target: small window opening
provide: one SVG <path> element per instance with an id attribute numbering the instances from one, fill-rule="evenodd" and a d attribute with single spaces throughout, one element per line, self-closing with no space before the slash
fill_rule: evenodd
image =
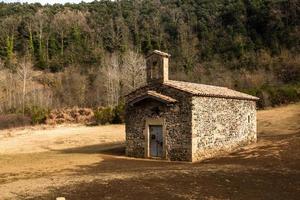
<path id="1" fill-rule="evenodd" d="M 248 123 L 250 123 L 250 115 L 248 115 L 247 119 L 248 117 Z"/>
<path id="2" fill-rule="evenodd" d="M 157 67 L 158 63 L 157 61 L 153 61 L 151 69 L 151 78 L 153 79 L 157 79 L 158 77 L 158 65 Z"/>

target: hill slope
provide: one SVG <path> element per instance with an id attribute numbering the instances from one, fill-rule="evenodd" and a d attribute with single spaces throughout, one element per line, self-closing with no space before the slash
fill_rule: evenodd
<path id="1" fill-rule="evenodd" d="M 224 86 L 246 92 L 260 97 L 259 107 L 271 106 L 300 100 L 300 59 L 299 55 L 300 49 L 300 2 L 296 0 L 275 1 L 265 0 L 254 1 L 248 0 L 227 1 L 219 0 L 210 1 L 190 0 L 186 1 L 178 0 L 130 0 L 110 1 L 105 0 L 88 3 L 58 5 L 22 4 L 18 3 L 10 4 L 0 3 L 0 67 L 8 70 L 6 76 L 0 82 L 0 95 L 8 98 L 1 100 L 0 112 L 16 112 L 21 110 L 20 102 L 13 100 L 22 98 L 22 84 L 16 81 L 18 68 L 22 63 L 25 56 L 29 57 L 34 69 L 44 71 L 44 76 L 31 78 L 36 82 L 43 85 L 45 89 L 27 91 L 26 103 L 29 110 L 35 106 L 47 107 L 72 106 L 112 106 L 122 101 L 122 95 L 136 87 L 135 82 L 130 77 L 136 78 L 141 66 L 145 64 L 143 57 L 155 48 L 172 54 L 170 72 L 171 79 Z M 123 70 L 129 66 L 136 66 L 136 70 Z M 42 96 L 50 96 L 41 102 Z"/>

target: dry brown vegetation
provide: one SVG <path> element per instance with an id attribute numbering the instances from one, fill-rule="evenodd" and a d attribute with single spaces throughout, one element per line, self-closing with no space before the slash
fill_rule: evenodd
<path id="1" fill-rule="evenodd" d="M 53 124 L 51 125 L 66 123 L 78 123 L 85 124 L 89 123 L 93 120 L 94 116 L 94 113 L 92 109 L 84 108 L 72 108 L 67 109 L 58 109 L 52 110 L 46 120 L 46 124 Z"/>
<path id="2" fill-rule="evenodd" d="M 179 163 L 128 158 L 124 156 L 124 125 L 88 127 L 74 125 L 70 126 L 51 127 L 45 126 L 4 130 L 0 131 L 0 199 L 54 199 L 59 196 L 63 196 L 67 199 L 192 199 L 298 199 L 300 194 L 300 107 L 300 103 L 258 112 L 258 142 L 228 155 L 198 163 Z"/>

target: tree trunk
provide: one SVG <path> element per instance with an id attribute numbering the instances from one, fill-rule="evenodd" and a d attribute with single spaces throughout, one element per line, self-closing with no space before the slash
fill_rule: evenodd
<path id="1" fill-rule="evenodd" d="M 8 85 L 9 89 L 8 88 L 9 92 L 9 109 L 13 108 L 12 107 L 12 90 Z M 11 87 L 13 83 L 12 78 L 12 73 L 9 73 L 9 77 L 10 81 L 9 79 L 10 85 Z"/>
<path id="2" fill-rule="evenodd" d="M 23 80 L 23 89 L 22 93 L 23 91 L 22 98 L 22 111 L 24 117 L 25 114 L 25 101 L 26 87 L 26 79 L 27 77 L 26 72 L 25 72 Z"/>
<path id="3" fill-rule="evenodd" d="M 64 35 L 63 33 L 62 33 L 61 37 L 62 35 L 61 40 L 61 54 L 63 57 L 64 51 Z"/>
<path id="4" fill-rule="evenodd" d="M 46 42 L 46 62 L 48 66 L 49 54 L 49 37 L 47 37 Z"/>

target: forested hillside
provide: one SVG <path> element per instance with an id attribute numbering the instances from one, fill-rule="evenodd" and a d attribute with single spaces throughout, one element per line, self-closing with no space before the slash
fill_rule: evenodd
<path id="1" fill-rule="evenodd" d="M 201 83 L 225 86 L 249 93 L 260 97 L 259 107 L 270 106 L 300 100 L 300 2 L 296 0 L 177 0 L 126 0 L 106 1 L 88 3 L 59 5 L 21 4 L 10 4 L 0 3 L 0 112 L 20 112 L 39 107 L 49 108 L 79 106 L 83 107 L 114 106 L 121 103 L 123 95 L 144 83 L 145 55 L 156 48 L 172 54 L 170 72 L 171 78 Z"/>

